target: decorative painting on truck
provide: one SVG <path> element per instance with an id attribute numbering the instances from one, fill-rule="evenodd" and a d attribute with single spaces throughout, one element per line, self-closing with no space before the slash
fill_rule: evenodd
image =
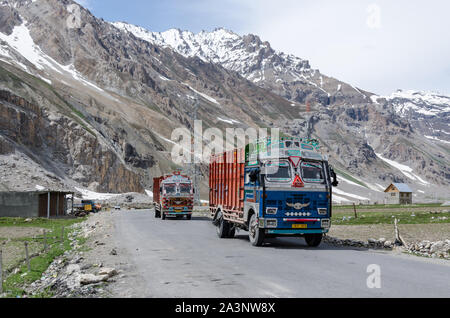
<path id="1" fill-rule="evenodd" d="M 328 232 L 331 225 L 332 207 L 332 187 L 338 185 L 336 175 L 328 162 L 328 157 L 319 153 L 320 147 L 316 139 L 285 138 L 279 139 L 278 149 L 272 149 L 272 140 L 267 138 L 246 146 L 245 149 L 239 149 L 212 157 L 209 168 L 210 208 L 213 223 L 217 228 L 217 233 L 220 238 L 234 237 L 236 229 L 248 230 L 250 242 L 255 246 L 262 246 L 266 238 L 281 236 L 295 236 L 304 237 L 309 246 L 318 246 L 321 242 L 323 235 Z M 236 160 L 245 155 L 245 162 Z"/>

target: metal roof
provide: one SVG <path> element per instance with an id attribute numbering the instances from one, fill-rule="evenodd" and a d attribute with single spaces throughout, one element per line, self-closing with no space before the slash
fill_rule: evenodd
<path id="1" fill-rule="evenodd" d="M 413 191 L 411 189 L 407 184 L 403 183 L 394 183 L 394 185 L 400 192 L 405 193 L 412 193 Z"/>

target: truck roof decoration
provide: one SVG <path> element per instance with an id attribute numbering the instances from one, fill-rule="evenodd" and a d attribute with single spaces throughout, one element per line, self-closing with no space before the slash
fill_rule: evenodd
<path id="1" fill-rule="evenodd" d="M 166 175 L 161 183 L 163 184 L 174 183 L 186 183 L 190 184 L 192 183 L 190 178 L 188 176 L 180 174 L 182 173 L 178 171 L 177 171 L 170 175 Z"/>
<path id="2" fill-rule="evenodd" d="M 300 157 L 312 160 L 328 160 L 320 152 L 319 154 L 320 146 L 318 139 L 310 139 L 293 137 L 279 138 L 279 158 Z M 250 165 L 258 163 L 258 160 L 265 159 L 272 159 L 276 156 L 271 153 L 272 143 L 272 139 L 270 138 L 264 138 L 246 146 L 246 160 Z"/>

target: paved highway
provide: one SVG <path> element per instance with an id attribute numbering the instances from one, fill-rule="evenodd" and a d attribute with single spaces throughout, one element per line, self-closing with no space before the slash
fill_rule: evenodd
<path id="1" fill-rule="evenodd" d="M 413 256 L 396 254 L 389 252 L 347 248 L 339 248 L 324 244 L 317 248 L 309 248 L 302 238 L 285 238 L 269 240 L 266 246 L 259 248 L 251 246 L 248 240 L 247 232 L 238 232 L 235 239 L 219 239 L 216 234 L 216 230 L 209 219 L 195 216 L 191 221 L 171 219 L 165 220 L 155 219 L 153 211 L 125 211 L 115 214 L 115 241 L 121 249 L 125 249 L 130 256 L 129 260 L 137 271 L 142 286 L 139 294 L 145 297 L 189 297 L 210 298 L 247 297 L 251 298 L 266 297 L 292 297 L 296 298 L 309 297 L 450 297 L 450 267 L 447 261 L 431 260 Z M 367 284 L 368 276 L 367 269 L 370 264 L 378 265 L 380 269 L 381 288 L 370 289 Z"/>

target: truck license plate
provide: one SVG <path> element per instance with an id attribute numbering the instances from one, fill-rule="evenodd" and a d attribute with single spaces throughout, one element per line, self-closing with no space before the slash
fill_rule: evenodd
<path id="1" fill-rule="evenodd" d="M 298 229 L 307 229 L 308 225 L 306 224 L 295 224 L 291 226 L 293 227 L 291 228 Z"/>

